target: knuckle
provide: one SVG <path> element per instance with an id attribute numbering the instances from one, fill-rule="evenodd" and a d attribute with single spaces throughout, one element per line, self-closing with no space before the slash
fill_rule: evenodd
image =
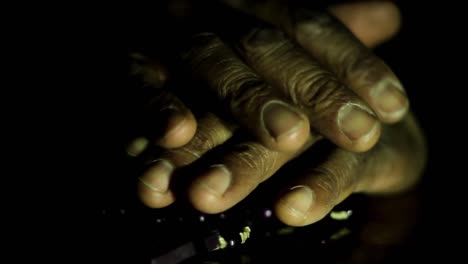
<path id="1" fill-rule="evenodd" d="M 322 189 L 325 195 L 324 201 L 327 206 L 332 207 L 339 203 L 342 199 L 343 194 L 348 192 L 357 182 L 357 173 L 356 169 L 358 165 L 362 161 L 359 154 L 349 153 L 346 152 L 341 154 L 346 156 L 346 162 L 337 163 L 329 162 L 321 165 L 313 169 L 313 174 L 317 175 L 316 180 L 316 186 Z"/>
<path id="2" fill-rule="evenodd" d="M 354 50 L 349 50 L 351 51 L 344 52 L 340 60 L 345 67 L 342 67 L 343 71 L 339 75 L 344 78 L 351 79 L 357 81 L 365 87 L 368 87 L 383 80 L 388 79 L 388 77 L 394 78 L 388 66 L 384 63 L 378 58 L 369 51 L 361 52 L 357 52 Z"/>
<path id="3" fill-rule="evenodd" d="M 325 12 L 302 8 L 295 11 L 294 20 L 294 34 L 296 38 L 300 43 L 303 41 L 308 41 L 314 38 L 328 36 L 333 32 L 329 29 L 334 27 L 336 22 L 334 20 L 330 15 Z"/>
<path id="4" fill-rule="evenodd" d="M 207 127 L 203 129 L 199 129 L 199 130 L 193 140 L 188 144 L 186 148 L 188 149 L 192 149 L 197 150 L 202 153 L 203 153 L 214 148 L 219 142 L 218 138 L 220 137 L 216 130 L 213 128 Z"/>
<path id="5" fill-rule="evenodd" d="M 219 75 L 219 78 L 216 79 L 214 84 L 220 97 L 224 99 L 229 99 L 239 92 L 240 88 L 243 88 L 242 85 L 244 82 L 251 83 L 258 79 L 253 76 L 253 74 L 249 73 L 245 68 L 245 66 L 239 64 L 232 60 L 233 63 L 226 62 L 226 63 L 221 62 L 214 66 L 222 70 L 222 74 Z"/>
<path id="6" fill-rule="evenodd" d="M 230 156 L 231 161 L 237 164 L 241 167 L 247 168 L 246 172 L 247 172 L 249 177 L 246 177 L 249 181 L 257 184 L 263 181 L 274 172 L 278 162 L 277 163 L 278 158 L 276 153 L 271 152 L 261 145 L 257 143 L 251 142 L 245 142 L 247 143 L 242 143 L 235 146 L 232 153 L 233 155 Z"/>
<path id="7" fill-rule="evenodd" d="M 236 76 L 229 87 L 224 89 L 224 98 L 229 105 L 231 110 L 235 112 L 240 113 L 256 108 L 260 102 L 267 100 L 271 94 L 270 87 L 264 82 L 255 77 L 253 77 L 249 74 L 245 74 L 242 76 Z"/>
<path id="8" fill-rule="evenodd" d="M 191 45 L 189 49 L 182 53 L 181 55 L 184 60 L 189 60 L 193 68 L 199 67 L 205 65 L 213 56 L 223 46 L 223 42 L 216 35 L 212 33 L 200 33 L 193 36 L 192 37 Z"/>
<path id="9" fill-rule="evenodd" d="M 335 171 L 325 166 L 322 166 L 313 170 L 315 174 L 316 172 L 319 176 L 316 183 L 316 186 L 321 189 L 325 197 L 324 201 L 327 208 L 331 208 L 335 206 L 338 202 L 340 194 L 340 183 L 337 176 Z"/>
<path id="10" fill-rule="evenodd" d="M 208 133 L 204 132 L 197 132 L 196 136 L 186 145 L 180 148 L 169 150 L 164 155 L 171 158 L 169 159 L 176 161 L 178 166 L 185 166 L 190 164 L 194 161 L 202 157 L 202 155 L 211 149 L 213 149 L 215 146 L 213 139 Z"/>
<path id="11" fill-rule="evenodd" d="M 258 27 L 251 30 L 243 37 L 240 42 L 242 47 L 246 51 L 256 51 L 251 53 L 256 54 L 260 53 L 263 57 L 276 52 L 277 51 L 291 47 L 292 42 L 289 41 L 284 32 L 277 29 L 272 28 L 268 27 Z"/>
<path id="12" fill-rule="evenodd" d="M 306 107 L 310 110 L 316 113 L 320 113 L 327 109 L 331 108 L 331 105 L 340 102 L 345 103 L 351 99 L 347 96 L 347 90 L 332 74 L 325 72 L 315 73 L 303 74 L 303 78 L 294 78 L 297 80 L 291 86 L 290 96 L 294 102 Z"/>
<path id="13" fill-rule="evenodd" d="M 232 131 L 222 124 L 220 120 L 214 116 L 210 116 L 200 121 L 198 130 L 195 135 L 190 142 L 186 145 L 182 147 L 175 149 L 169 150 L 166 153 L 166 155 L 170 156 L 172 160 L 178 160 L 181 165 L 187 165 L 200 158 L 206 153 L 221 144 L 226 140 L 232 136 Z"/>

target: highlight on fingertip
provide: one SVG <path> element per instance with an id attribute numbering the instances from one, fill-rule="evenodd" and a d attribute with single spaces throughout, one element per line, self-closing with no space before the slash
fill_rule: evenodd
<path id="1" fill-rule="evenodd" d="M 306 118 L 294 109 L 284 102 L 274 100 L 265 104 L 262 109 L 261 118 L 262 125 L 274 141 L 275 149 L 283 151 L 295 151 L 301 147 L 307 141 L 310 131 L 310 126 Z"/>
<path id="2" fill-rule="evenodd" d="M 159 119 L 161 120 L 160 122 L 165 128 L 162 134 L 157 138 L 156 143 L 163 147 L 169 148 L 173 148 L 180 147 L 186 144 L 192 139 L 195 134 L 197 127 L 197 123 L 193 114 L 189 111 L 181 111 L 177 109 L 171 108 L 162 111 Z"/>
<path id="3" fill-rule="evenodd" d="M 173 198 L 172 194 L 169 189 L 172 174 L 174 170 L 174 166 L 168 161 L 163 159 L 158 159 L 144 172 L 142 176 L 138 178 L 138 194 L 142 202 L 148 206 L 151 207 L 157 208 L 165 206 L 172 202 Z"/>
<path id="4" fill-rule="evenodd" d="M 376 84 L 374 88 L 370 91 L 370 96 L 376 106 L 376 111 L 380 118 L 387 122 L 392 123 L 396 122 L 400 120 L 407 114 L 409 107 L 409 101 L 400 83 L 391 79 L 387 79 Z"/>
<path id="5" fill-rule="evenodd" d="M 147 147 L 149 143 L 149 140 L 145 137 L 137 137 L 130 141 L 130 143 L 128 143 L 125 149 L 126 149 L 127 156 L 128 155 L 132 157 L 136 157 L 140 155 Z"/>
<path id="6" fill-rule="evenodd" d="M 305 225 L 307 220 L 310 209 L 314 205 L 315 201 L 315 194 L 313 190 L 309 187 L 305 185 L 299 185 L 291 188 L 285 193 L 282 195 L 276 204 L 275 212 L 276 212 L 278 218 L 283 222 L 289 225 L 296 226 L 300 226 Z"/>

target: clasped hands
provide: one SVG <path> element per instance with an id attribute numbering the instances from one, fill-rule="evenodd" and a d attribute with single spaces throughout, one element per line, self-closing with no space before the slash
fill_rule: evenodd
<path id="1" fill-rule="evenodd" d="M 201 85 L 178 87 L 177 91 L 194 95 L 209 94 L 213 97 L 191 98 L 195 101 L 214 100 L 202 103 L 203 112 L 194 114 L 187 99 L 169 89 L 167 83 L 176 84 L 182 74 L 172 74 L 173 69 L 155 58 L 149 58 L 139 53 L 132 53 L 132 76 L 141 79 L 144 87 L 153 91 L 144 104 L 148 114 L 148 125 L 159 127 L 129 144 L 128 149 L 133 156 L 144 156 L 149 161 L 138 182 L 138 194 L 143 203 L 154 208 L 167 207 L 183 194 L 197 210 L 208 213 L 218 213 L 233 207 L 286 164 L 298 158 L 312 160 L 319 156 L 322 162 L 300 168 L 301 173 L 284 177 L 282 187 L 276 193 L 274 210 L 277 217 L 286 224 L 296 226 L 308 225 L 320 220 L 335 206 L 351 194 L 357 192 L 385 194 L 403 191 L 415 185 L 425 165 L 426 150 L 423 134 L 410 110 L 407 96 L 401 83 L 388 66 L 369 49 L 394 35 L 400 24 L 397 8 L 391 3 L 358 3 L 335 6 L 326 11 L 290 6 L 281 1 L 226 1 L 231 11 L 225 13 L 223 8 L 212 17 L 221 21 L 212 31 L 195 32 L 174 56 L 187 75 L 183 77 Z M 178 171 L 191 167 L 196 168 L 180 192 L 177 185 Z M 313 150 L 319 140 L 325 140 L 333 144 L 333 149 L 325 154 Z M 150 155 L 144 150 L 153 145 L 160 147 L 157 154 Z M 223 19 L 230 19 L 234 25 L 223 31 Z M 209 20 L 210 12 L 199 12 L 204 18 Z"/>

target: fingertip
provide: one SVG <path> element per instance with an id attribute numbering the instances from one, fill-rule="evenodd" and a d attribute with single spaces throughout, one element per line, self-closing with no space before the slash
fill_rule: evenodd
<path id="1" fill-rule="evenodd" d="M 267 139 L 262 140 L 265 145 L 273 150 L 285 152 L 294 152 L 301 148 L 307 141 L 310 135 L 310 125 L 307 117 L 302 113 L 300 111 L 285 103 L 277 101 L 270 101 L 263 106 L 262 113 L 262 124 L 267 133 Z"/>
<path id="2" fill-rule="evenodd" d="M 346 25 L 351 32 L 362 42 L 369 47 L 373 47 L 393 37 L 399 30 L 401 26 L 401 15 L 398 7 L 390 1 L 376 1 L 378 2 L 349 3 L 332 6 L 330 10 L 342 23 Z"/>
<path id="3" fill-rule="evenodd" d="M 288 225 L 295 226 L 303 226 L 307 224 L 309 212 L 314 205 L 315 201 L 315 195 L 313 191 L 308 187 L 304 185 L 300 185 L 293 187 L 280 196 L 276 203 L 274 208 L 276 215 L 280 221 Z"/>
<path id="4" fill-rule="evenodd" d="M 183 112 L 171 109 L 167 109 L 165 114 L 166 124 L 166 128 L 164 133 L 162 137 L 157 140 L 157 144 L 162 147 L 169 148 L 175 148 L 180 147 L 188 143 L 192 139 L 195 134 L 197 127 L 197 123 L 195 118 L 191 112 L 187 110 Z"/>
<path id="5" fill-rule="evenodd" d="M 136 157 L 140 155 L 147 147 L 149 143 L 149 141 L 147 138 L 143 137 L 137 137 L 132 140 L 126 145 L 125 149 L 128 155 L 132 157 Z"/>
<path id="6" fill-rule="evenodd" d="M 210 192 L 206 192 L 202 189 L 197 187 L 191 187 L 188 193 L 188 197 L 190 202 L 194 208 L 201 212 L 209 214 L 214 214 L 222 212 L 225 210 L 220 204 L 220 197 Z"/>
<path id="7" fill-rule="evenodd" d="M 274 150 L 281 151 L 287 153 L 292 153 L 297 151 L 302 148 L 307 141 L 311 135 L 310 130 L 310 125 L 308 120 L 305 117 L 298 126 L 293 132 L 283 135 L 277 138 L 275 142 Z"/>
<path id="8" fill-rule="evenodd" d="M 379 139 L 381 132 L 381 125 L 375 116 L 363 108 L 353 104 L 347 104 L 340 109 L 338 115 L 338 126 L 342 133 L 343 137 L 338 137 L 337 144 L 351 151 L 360 152 L 366 151 L 373 147 Z"/>
<path id="9" fill-rule="evenodd" d="M 155 192 L 148 189 L 146 185 L 140 182 L 139 181 L 137 188 L 137 193 L 139 198 L 142 203 L 148 207 L 153 208 L 163 208 L 170 205 L 171 204 L 175 201 L 175 197 L 171 191 L 168 191 L 164 193 Z"/>
<path id="10" fill-rule="evenodd" d="M 165 160 L 158 160 L 147 170 L 146 170 L 142 176 L 138 178 L 137 188 L 137 192 L 138 196 L 143 203 L 147 206 L 153 208 L 161 208 L 169 205 L 175 200 L 174 196 L 172 192 L 169 188 L 170 179 L 172 175 L 174 169 L 173 165 L 169 162 Z"/>
<path id="11" fill-rule="evenodd" d="M 377 121 L 373 127 L 369 132 L 368 134 L 354 141 L 353 143 L 349 148 L 350 151 L 357 152 L 365 152 L 369 150 L 373 147 L 375 146 L 379 139 L 381 134 L 381 123 Z"/>
<path id="12" fill-rule="evenodd" d="M 300 227 L 312 224 L 319 221 L 325 217 L 332 208 L 329 204 L 324 203 L 320 193 L 306 185 L 300 185 L 291 188 L 280 196 L 277 200 L 274 206 L 274 211 L 277 218 L 282 222 L 287 225 Z"/>
<path id="13" fill-rule="evenodd" d="M 375 45 L 385 41 L 389 39 L 398 33 L 400 29 L 401 25 L 401 14 L 399 9 L 396 4 L 391 1 L 383 1 L 378 3 L 376 2 L 373 8 L 371 23 L 377 24 L 381 27 L 374 26 L 375 30 L 374 31 L 376 35 L 375 40 L 373 44 Z M 380 35 L 378 32 L 379 28 L 381 30 Z M 380 36 L 380 39 L 377 37 Z"/>
<path id="14" fill-rule="evenodd" d="M 222 203 L 222 197 L 208 190 L 204 185 L 199 182 L 196 182 L 189 187 L 188 194 L 188 198 L 193 207 L 199 211 L 205 213 L 209 214 L 213 214 L 220 213 L 226 210 L 226 209 Z"/>
<path id="15" fill-rule="evenodd" d="M 225 204 L 224 195 L 229 188 L 232 180 L 231 172 L 223 165 L 220 164 L 211 166 L 208 170 L 199 177 L 189 186 L 188 193 L 188 197 L 193 206 L 200 211 L 211 214 L 219 213 L 227 209 L 229 205 Z"/>
<path id="16" fill-rule="evenodd" d="M 409 101 L 401 85 L 398 81 L 384 80 L 377 83 L 370 92 L 370 97 L 372 101 L 376 113 L 379 117 L 379 119 L 386 123 L 395 123 L 401 120 L 408 113 L 409 107 Z"/>

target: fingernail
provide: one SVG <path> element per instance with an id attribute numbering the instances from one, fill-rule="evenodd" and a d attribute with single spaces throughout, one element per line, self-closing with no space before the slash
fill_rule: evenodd
<path id="1" fill-rule="evenodd" d="M 338 123 L 340 128 L 347 137 L 352 141 L 354 141 L 367 135 L 371 133 L 377 125 L 377 121 L 374 116 L 373 116 L 366 111 L 355 105 L 347 104 L 340 109 L 338 116 Z"/>
<path id="2" fill-rule="evenodd" d="M 209 170 L 197 181 L 200 185 L 204 187 L 209 191 L 218 196 L 222 196 L 226 191 L 230 185 L 231 181 L 231 173 L 224 165 L 220 164 L 211 166 L 210 166 Z"/>
<path id="3" fill-rule="evenodd" d="M 405 114 L 409 104 L 409 102 L 407 98 L 400 88 L 399 88 L 392 83 L 384 83 L 375 87 L 371 95 L 373 99 L 376 104 L 379 113 L 385 117 L 392 118 L 398 118 Z"/>
<path id="4" fill-rule="evenodd" d="M 139 178 L 139 181 L 145 186 L 153 191 L 163 193 L 167 191 L 169 187 L 170 177 L 172 175 L 174 168 L 172 164 L 169 161 L 160 159 L 155 162 L 153 166 L 146 170 L 142 177 Z"/>
<path id="5" fill-rule="evenodd" d="M 137 157 L 139 155 L 145 150 L 148 145 L 149 141 L 144 137 L 139 137 L 134 139 L 127 145 L 126 150 L 128 155 L 133 157 Z"/>
<path id="6" fill-rule="evenodd" d="M 283 103 L 273 101 L 273 102 L 268 103 L 264 106 L 262 114 L 263 122 L 266 129 L 272 137 L 276 139 L 277 141 L 281 139 L 281 137 L 289 136 L 298 130 L 304 123 L 303 119 L 298 114 Z"/>
<path id="7" fill-rule="evenodd" d="M 314 192 L 307 186 L 303 185 L 299 185 L 291 188 L 289 190 L 281 199 L 284 203 L 290 210 L 292 213 L 301 217 L 305 217 L 308 211 L 312 205 L 314 201 Z"/>
<path id="8" fill-rule="evenodd" d="M 160 124 L 164 124 L 162 128 L 161 134 L 165 137 L 172 134 L 173 133 L 175 133 L 180 126 L 183 125 L 186 120 L 186 115 L 179 110 L 180 109 L 172 108 L 166 108 L 162 110 L 161 110 L 158 116 L 159 116 Z"/>

